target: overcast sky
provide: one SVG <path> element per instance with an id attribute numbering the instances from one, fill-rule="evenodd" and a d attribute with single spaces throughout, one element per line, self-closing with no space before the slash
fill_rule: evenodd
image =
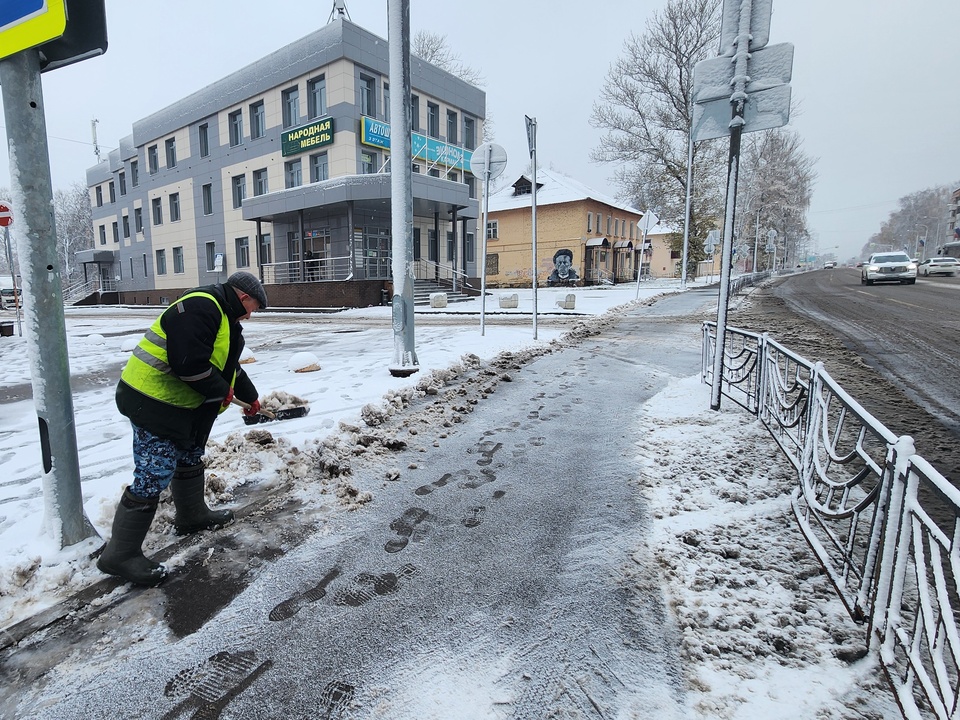
<path id="1" fill-rule="evenodd" d="M 857 252 L 905 195 L 937 185 L 960 186 L 960 94 L 957 90 L 957 34 L 960 29 L 960 3 L 955 0 L 774 0 L 770 43 L 794 43 L 793 98 L 800 106 L 788 126 L 802 136 L 806 152 L 817 160 L 818 179 L 808 221 L 821 252 L 837 252 L 843 260 Z M 643 33 L 648 19 L 666 0 L 601 0 L 589 4 L 575 0 L 494 0 L 462 5 L 444 0 L 411 0 L 411 28 L 443 34 L 464 62 L 484 73 L 488 112 L 495 123 L 495 141 L 506 149 L 509 161 L 506 175 L 519 175 L 529 163 L 523 115 L 538 118 L 538 163 L 570 175 L 610 195 L 618 191 L 608 180 L 614 169 L 588 161 L 601 133 L 589 126 L 590 109 L 611 64 L 621 54 L 626 36 Z M 110 48 L 105 55 L 42 76 L 54 188 L 85 181 L 85 170 L 96 162 L 91 141 L 91 118 L 99 119 L 98 138 L 104 153 L 132 131 L 132 123 L 327 23 L 333 0 L 286 0 L 275 5 L 247 0 L 139 0 L 106 0 Z M 352 21 L 385 38 L 387 34 L 386 0 L 346 0 Z M 8 157 L 0 156 L 0 187 L 9 185 Z M 929 235 L 935 236 L 938 219 L 929 220 Z"/>

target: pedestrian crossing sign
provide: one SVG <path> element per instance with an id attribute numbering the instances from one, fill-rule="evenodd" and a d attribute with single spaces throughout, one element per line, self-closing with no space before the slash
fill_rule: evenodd
<path id="1" fill-rule="evenodd" d="M 65 34 L 67 22 L 66 5 L 67 0 L 4 0 L 0 5 L 0 58 L 5 58 L 32 47 L 40 45 Z"/>

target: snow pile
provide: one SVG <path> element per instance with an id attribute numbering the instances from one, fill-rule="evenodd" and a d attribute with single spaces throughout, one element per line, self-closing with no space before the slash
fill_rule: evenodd
<path id="1" fill-rule="evenodd" d="M 311 352 L 307 351 L 298 352 L 291 356 L 288 362 L 288 369 L 292 372 L 300 373 L 317 371 L 321 369 L 317 356 Z"/>
<path id="2" fill-rule="evenodd" d="M 776 446 L 764 427 L 730 401 L 719 411 L 709 410 L 709 388 L 697 376 L 673 383 L 646 404 L 640 418 L 640 487 L 649 501 L 654 525 L 649 541 L 667 588 L 668 599 L 680 631 L 694 718 L 884 718 L 900 716 L 880 671 L 866 655 L 866 628 L 852 622 L 823 570 L 805 544 L 790 507 L 790 493 L 796 483 L 794 469 L 781 453 L 756 450 Z M 638 559 L 650 550 L 637 550 Z"/>

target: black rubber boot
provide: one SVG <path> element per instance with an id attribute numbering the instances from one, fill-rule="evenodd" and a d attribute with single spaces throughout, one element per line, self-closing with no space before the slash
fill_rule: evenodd
<path id="1" fill-rule="evenodd" d="M 167 575 L 166 569 L 161 565 L 145 557 L 142 552 L 142 543 L 151 525 L 157 510 L 157 501 L 144 500 L 133 495 L 126 488 L 117 508 L 112 528 L 112 535 L 97 562 L 97 567 L 104 573 L 117 576 L 135 584 L 152 587 L 158 585 Z"/>
<path id="2" fill-rule="evenodd" d="M 170 485 L 176 511 L 174 522 L 176 535 L 185 535 L 204 530 L 212 530 L 220 528 L 232 522 L 234 515 L 231 510 L 211 510 L 206 504 L 204 494 L 205 490 L 204 467 L 202 463 L 194 466 L 177 468 Z"/>

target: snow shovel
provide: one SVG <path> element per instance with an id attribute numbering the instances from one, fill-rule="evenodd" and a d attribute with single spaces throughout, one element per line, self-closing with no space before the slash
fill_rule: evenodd
<path id="1" fill-rule="evenodd" d="M 296 418 L 305 416 L 309 410 L 308 406 L 299 406 L 301 407 L 284 408 L 275 412 L 262 408 L 254 416 L 248 416 L 244 415 L 243 420 L 245 424 L 251 425 L 278 420 L 283 420 Z M 233 397 L 232 402 L 245 410 L 251 410 L 251 405 Z"/>

